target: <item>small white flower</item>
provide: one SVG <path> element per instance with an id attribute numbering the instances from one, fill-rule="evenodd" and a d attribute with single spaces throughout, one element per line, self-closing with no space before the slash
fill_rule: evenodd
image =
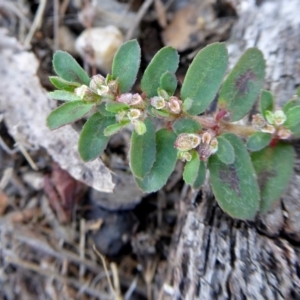
<path id="1" fill-rule="evenodd" d="M 141 111 L 138 109 L 132 108 L 134 109 L 130 109 L 128 113 L 127 114 L 127 115 L 130 120 L 134 120 L 139 118 L 141 115 Z"/>
<path id="2" fill-rule="evenodd" d="M 158 96 L 151 98 L 150 101 L 151 105 L 155 108 L 159 110 L 160 109 L 164 108 L 166 104 L 164 99 L 162 97 Z"/>

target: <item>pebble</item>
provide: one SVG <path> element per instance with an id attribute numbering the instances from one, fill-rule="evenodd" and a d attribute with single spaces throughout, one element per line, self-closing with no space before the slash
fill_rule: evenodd
<path id="1" fill-rule="evenodd" d="M 86 60 L 89 64 L 94 65 L 102 71 L 106 73 L 110 73 L 112 64 L 113 58 L 116 52 L 123 42 L 124 38 L 122 33 L 117 27 L 113 26 L 108 26 L 104 27 L 96 27 L 84 30 L 76 40 L 75 45 L 76 49 L 81 56 L 83 60 Z"/>

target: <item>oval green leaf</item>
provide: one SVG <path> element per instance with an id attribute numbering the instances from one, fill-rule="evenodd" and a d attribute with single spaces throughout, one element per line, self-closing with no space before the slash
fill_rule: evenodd
<path id="1" fill-rule="evenodd" d="M 195 150 L 190 154 L 192 154 L 192 158 L 190 161 L 186 162 L 183 173 L 183 179 L 185 182 L 186 183 L 192 186 L 193 186 L 198 176 L 200 166 L 200 162 L 199 155 Z"/>
<path id="2" fill-rule="evenodd" d="M 287 188 L 290 178 L 292 174 L 295 161 L 295 152 L 292 146 L 284 143 L 279 143 L 274 147 L 268 147 L 258 152 L 254 152 L 250 155 L 257 175 L 261 193 L 261 197 L 260 212 L 265 213 L 270 210 L 275 202 L 280 199 L 281 196 Z"/>
<path id="3" fill-rule="evenodd" d="M 204 161 L 200 161 L 200 164 L 197 176 L 195 181 L 192 186 L 194 190 L 195 189 L 201 188 L 200 187 L 203 183 L 205 179 L 206 172 L 206 168 L 205 163 Z"/>
<path id="4" fill-rule="evenodd" d="M 191 107 L 189 108 L 188 113 L 195 115 L 199 114 L 205 111 L 209 105 L 214 99 L 219 89 L 226 71 L 228 62 L 228 56 L 226 46 L 222 43 L 214 43 L 202 49 L 193 60 L 186 74 L 181 90 L 181 98 L 184 100 L 189 98 L 194 100 Z"/>
<path id="5" fill-rule="evenodd" d="M 186 133 L 196 133 L 200 131 L 202 127 L 200 123 L 194 120 L 187 118 L 183 118 L 175 121 L 172 126 L 173 131 L 177 134 Z"/>
<path id="6" fill-rule="evenodd" d="M 71 92 L 62 90 L 56 90 L 52 92 L 50 92 L 49 91 L 48 96 L 53 99 L 57 100 L 66 101 L 81 101 L 81 98 L 77 95 Z"/>
<path id="7" fill-rule="evenodd" d="M 284 124 L 285 127 L 290 128 L 298 125 L 299 127 L 300 123 L 300 104 L 299 106 L 295 106 L 289 109 L 286 114 L 287 119 L 286 120 Z"/>
<path id="8" fill-rule="evenodd" d="M 219 136 L 217 137 L 218 145 L 218 149 L 216 153 L 220 161 L 228 165 L 233 163 L 235 159 L 235 154 L 233 146 L 230 143 L 224 136 Z"/>
<path id="9" fill-rule="evenodd" d="M 146 127 L 146 132 L 142 135 L 137 134 L 136 131 L 133 131 L 131 139 L 130 152 L 129 157 L 130 155 L 130 165 L 132 172 L 135 177 L 142 178 L 146 176 L 146 175 L 151 169 L 155 161 L 156 155 L 156 142 L 155 129 L 153 123 L 148 118 L 144 123 Z"/>
<path id="10" fill-rule="evenodd" d="M 273 94 L 270 92 L 266 90 L 263 90 L 260 97 L 260 111 L 262 115 L 266 118 L 266 111 L 273 111 L 274 109 L 274 103 Z"/>
<path id="11" fill-rule="evenodd" d="M 160 129 L 156 134 L 156 160 L 151 170 L 143 179 L 135 178 L 137 184 L 141 190 L 148 193 L 157 191 L 165 185 L 169 177 L 173 171 L 175 167 L 177 158 L 177 150 L 173 147 L 176 139 L 176 134 L 166 129 Z"/>
<path id="12" fill-rule="evenodd" d="M 170 73 L 175 73 L 178 67 L 179 61 L 179 56 L 177 52 L 173 47 L 167 46 L 158 51 L 149 64 L 144 73 L 141 82 L 141 88 L 146 94 L 148 98 L 152 97 L 157 95 L 157 90 L 160 86 L 160 80 L 162 75 L 167 71 L 172 72 Z"/>
<path id="13" fill-rule="evenodd" d="M 88 86 L 89 86 L 90 80 L 89 76 L 87 74 L 72 56 L 66 52 L 62 51 L 58 51 L 54 54 L 53 59 L 53 66 L 56 73 L 58 75 L 63 79 L 67 81 L 84 84 Z"/>
<path id="14" fill-rule="evenodd" d="M 235 154 L 235 160 L 233 164 L 227 165 L 222 162 L 217 155 L 212 155 L 209 159 L 208 167 L 210 172 L 210 180 L 214 194 L 220 207 L 231 216 L 238 219 L 252 219 L 254 218 L 259 207 L 260 196 L 259 189 L 256 179 L 255 171 L 252 164 L 248 153 L 242 141 L 238 137 L 230 133 L 224 134 L 224 136 L 230 143 L 233 146 Z"/>
<path id="15" fill-rule="evenodd" d="M 272 139 L 272 134 L 263 132 L 256 132 L 249 137 L 246 144 L 247 148 L 251 151 L 258 151 L 268 146 L 270 143 Z"/>
<path id="16" fill-rule="evenodd" d="M 109 136 L 113 135 L 120 131 L 124 128 L 130 124 L 130 121 L 122 121 L 124 122 L 117 123 L 107 126 L 104 130 L 104 135 L 108 137 Z"/>
<path id="17" fill-rule="evenodd" d="M 94 104 L 88 103 L 86 103 L 82 101 L 72 101 L 63 104 L 51 112 L 47 118 L 47 125 L 51 130 L 56 129 L 67 124 L 74 122 L 80 119 L 84 116 L 93 108 Z"/>
<path id="18" fill-rule="evenodd" d="M 98 113 L 99 111 L 102 115 L 107 117 L 111 117 L 115 116 L 115 113 L 108 112 L 106 109 L 106 102 L 101 102 L 100 104 L 96 106 Z"/>
<path id="19" fill-rule="evenodd" d="M 174 73 L 172 73 L 168 71 L 167 71 L 161 76 L 160 81 L 160 88 L 161 88 L 167 92 L 170 96 L 174 94 L 176 90 L 177 86 L 177 79 Z"/>
<path id="20" fill-rule="evenodd" d="M 117 113 L 122 110 L 127 109 L 129 109 L 130 106 L 129 105 L 125 103 L 115 102 L 107 102 L 105 106 L 106 111 L 113 113 Z"/>
<path id="21" fill-rule="evenodd" d="M 133 85 L 135 83 L 140 64 L 141 56 L 141 50 L 139 45 L 136 40 L 131 40 L 126 42 L 119 48 L 114 57 L 112 67 L 112 75 L 114 79 L 118 79 L 119 87 L 121 94 L 129 91 Z"/>
<path id="22" fill-rule="evenodd" d="M 290 100 L 283 106 L 283 110 L 286 115 L 288 111 L 292 108 L 296 106 L 299 106 L 300 104 L 300 98 L 296 98 L 296 97 Z"/>
<path id="23" fill-rule="evenodd" d="M 115 122 L 115 118 L 107 118 L 103 116 L 97 112 L 90 117 L 86 122 L 83 127 L 82 132 L 81 130 L 78 146 L 78 150 L 81 157 L 83 161 L 90 161 L 96 159 L 105 149 L 110 138 L 104 135 L 104 129 Z"/>
<path id="24" fill-rule="evenodd" d="M 61 90 L 69 91 L 70 92 L 74 92 L 75 88 L 79 87 L 80 85 L 79 83 L 75 83 L 73 82 L 67 81 L 57 76 L 49 76 L 49 79 L 52 84 L 57 88 Z"/>
<path id="25" fill-rule="evenodd" d="M 244 53 L 228 76 L 221 88 L 218 103 L 220 109 L 230 112 L 231 116 L 231 121 L 237 121 L 243 118 L 251 109 L 254 103 L 258 97 L 263 86 L 265 74 L 265 61 L 262 52 L 255 48 L 250 48 Z"/>

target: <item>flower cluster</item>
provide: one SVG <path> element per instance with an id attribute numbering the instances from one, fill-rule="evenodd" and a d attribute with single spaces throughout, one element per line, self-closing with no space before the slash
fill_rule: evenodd
<path id="1" fill-rule="evenodd" d="M 140 135 L 145 133 L 146 131 L 146 127 L 144 123 L 145 117 L 146 119 L 144 108 L 145 110 L 145 103 L 141 96 L 139 94 L 135 93 L 136 94 L 129 93 L 126 93 L 122 94 L 116 98 L 116 102 L 118 103 L 128 105 L 122 109 L 117 113 L 116 118 L 118 122 L 126 122 L 131 123 L 134 127 L 135 131 Z"/>
<path id="2" fill-rule="evenodd" d="M 108 82 L 106 80 L 102 75 L 98 74 L 94 76 L 93 76 L 90 82 L 89 87 L 86 85 L 82 85 L 74 90 L 75 94 L 79 96 L 83 101 L 89 102 L 93 102 L 97 103 L 103 100 L 113 100 L 115 97 L 116 92 L 117 94 L 118 83 L 116 80 L 112 80 Z"/>
<path id="3" fill-rule="evenodd" d="M 153 108 L 152 111 L 157 117 L 171 118 L 171 119 L 179 115 L 182 111 L 182 102 L 178 97 L 174 96 L 169 96 L 169 94 L 164 90 L 159 88 L 158 92 L 158 96 L 153 97 L 150 99 L 150 103 Z"/>
<path id="4" fill-rule="evenodd" d="M 266 111 L 265 116 L 265 118 L 263 115 L 259 114 L 254 115 L 252 119 L 252 124 L 254 128 L 260 131 L 272 134 L 280 139 L 287 139 L 291 137 L 292 133 L 289 129 L 285 128 L 284 124 L 287 118 L 285 113 L 282 110 L 278 109 L 273 112 L 269 111 Z"/>
<path id="5" fill-rule="evenodd" d="M 188 133 L 183 133 L 178 136 L 175 142 L 175 146 L 178 150 L 178 158 L 184 161 L 190 161 L 192 158 L 190 151 L 194 149 L 197 151 L 201 160 L 207 160 L 209 156 L 215 154 L 218 149 L 218 142 L 216 138 L 212 134 L 207 131 L 202 134 L 203 135 Z"/>

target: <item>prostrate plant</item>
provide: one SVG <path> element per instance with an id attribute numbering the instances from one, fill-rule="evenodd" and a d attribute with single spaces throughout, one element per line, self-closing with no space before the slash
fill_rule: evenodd
<path id="1" fill-rule="evenodd" d="M 180 97 L 174 96 L 177 87 L 176 72 L 179 62 L 179 55 L 172 47 L 164 47 L 156 54 L 144 72 L 141 82 L 142 94 L 133 94 L 129 92 L 135 82 L 139 68 L 141 52 L 136 39 L 123 44 L 115 55 L 112 68 L 112 74 L 105 77 L 96 74 L 91 79 L 68 53 L 60 51 L 56 52 L 53 59 L 54 70 L 59 77 L 50 77 L 51 82 L 58 90 L 49 93 L 50 97 L 67 102 L 51 112 L 47 119 L 47 124 L 50 129 L 55 129 L 89 115 L 80 134 L 78 149 L 82 160 L 87 161 L 95 159 L 104 151 L 111 136 L 128 126 L 133 126 L 129 156 L 131 169 L 137 184 L 144 192 L 155 192 L 164 186 L 174 169 L 178 159 L 185 162 L 183 180 L 197 190 L 202 184 L 208 167 L 212 189 L 221 208 L 231 216 L 240 219 L 253 219 L 258 211 L 264 213 L 272 208 L 273 203 L 279 199 L 287 187 L 294 165 L 294 149 L 287 141 L 300 137 L 300 95 L 296 96 L 281 109 L 275 107 L 272 93 L 262 90 L 265 73 L 265 63 L 262 53 L 256 48 L 248 49 L 223 82 L 228 62 L 227 49 L 223 43 L 214 43 L 201 50 L 190 65 L 180 91 Z M 248 114 L 260 95 L 260 113 L 255 115 L 250 126 L 236 123 Z M 217 112 L 210 115 L 205 112 L 216 97 L 218 102 Z M 154 118 L 163 119 L 165 127 L 156 131 Z"/>

